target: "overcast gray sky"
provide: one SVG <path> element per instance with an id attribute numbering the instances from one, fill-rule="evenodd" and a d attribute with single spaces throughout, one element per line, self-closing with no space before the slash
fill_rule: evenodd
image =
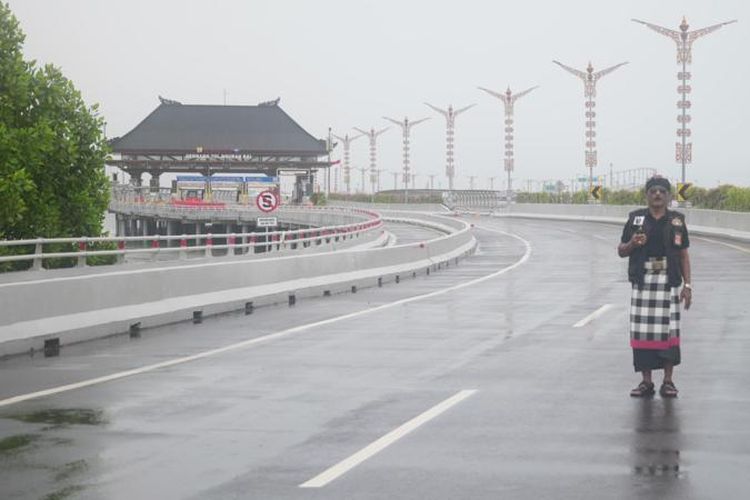
<path id="1" fill-rule="evenodd" d="M 684 14 L 693 29 L 736 18 L 740 21 L 698 40 L 693 47 L 693 162 L 687 178 L 707 187 L 722 182 L 750 186 L 747 141 L 750 136 L 750 78 L 750 3 L 743 1 L 629 0 L 506 1 L 288 0 L 127 0 L 9 0 L 26 36 L 25 57 L 60 66 L 90 104 L 99 103 L 111 137 L 125 134 L 158 105 L 157 94 L 189 104 L 222 104 L 226 88 L 228 104 L 253 104 L 281 96 L 282 108 L 317 138 L 326 136 L 328 127 L 342 135 L 353 128 L 386 127 L 381 115 L 435 118 L 413 130 L 412 159 L 422 188 L 427 181 L 424 174 L 436 174 L 445 188 L 445 122 L 423 104 L 425 100 L 441 107 L 479 104 L 457 119 L 456 152 L 457 187 L 469 187 L 468 175 L 477 175 L 476 187 L 488 187 L 489 176 L 502 177 L 502 104 L 475 87 L 521 90 L 537 84 L 541 87 L 516 104 L 516 182 L 532 179 L 567 179 L 584 171 L 583 83 L 551 63 L 554 58 L 582 70 L 590 60 L 597 70 L 628 60 L 630 64 L 603 78 L 598 84 L 597 123 L 600 172 L 650 166 L 675 179 L 680 173 L 673 156 L 677 125 L 677 66 L 673 41 L 629 20 L 637 18 L 676 29 Z M 379 167 L 393 172 L 401 168 L 401 133 L 393 128 L 379 140 Z M 352 145 L 353 166 L 368 166 L 367 144 L 364 138 Z M 383 188 L 392 188 L 392 175 L 385 176 Z"/>

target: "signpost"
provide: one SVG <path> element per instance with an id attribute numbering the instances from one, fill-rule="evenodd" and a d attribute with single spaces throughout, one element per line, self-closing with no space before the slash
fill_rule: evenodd
<path id="1" fill-rule="evenodd" d="M 692 183 L 678 182 L 677 185 L 677 202 L 683 202 L 687 201 L 687 193 L 688 189 L 692 186 Z"/>
<path id="2" fill-rule="evenodd" d="M 277 193 L 271 190 L 266 190 L 258 194 L 256 198 L 256 205 L 261 212 L 268 213 L 272 212 L 278 208 L 280 203 L 280 199 Z M 277 217 L 259 217 L 256 221 L 258 227 L 265 227 L 266 237 L 266 243 L 268 243 L 268 235 L 269 227 L 275 227 L 277 224 Z M 267 244 L 267 251 L 269 251 L 271 247 Z M 262 220 L 263 225 L 260 224 Z"/>
<path id="3" fill-rule="evenodd" d="M 276 227 L 278 224 L 278 219 L 275 217 L 256 217 L 256 227 L 263 227 L 267 228 L 272 227 Z"/>
<path id="4" fill-rule="evenodd" d="M 277 193 L 271 190 L 266 190 L 258 194 L 256 198 L 256 205 L 258 209 L 265 213 L 269 213 L 275 210 L 279 207 L 280 203 L 280 199 Z"/>
<path id="5" fill-rule="evenodd" d="M 275 217 L 256 217 L 256 227 L 260 228 L 261 227 L 265 228 L 266 237 L 265 235 L 266 242 L 268 242 L 268 236 L 269 228 L 273 228 L 277 227 L 278 223 L 278 219 Z M 270 251 L 270 245 L 266 245 L 266 251 Z"/>
<path id="6" fill-rule="evenodd" d="M 602 186 L 600 185 L 595 185 L 590 188 L 590 193 L 593 198 L 597 201 L 601 200 L 602 190 Z"/>

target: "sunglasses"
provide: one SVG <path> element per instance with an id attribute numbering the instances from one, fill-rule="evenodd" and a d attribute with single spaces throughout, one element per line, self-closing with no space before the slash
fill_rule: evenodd
<path id="1" fill-rule="evenodd" d="M 658 193 L 665 194 L 667 193 L 667 190 L 665 188 L 661 187 L 653 187 L 648 190 L 648 194 L 654 194 L 658 192 Z"/>

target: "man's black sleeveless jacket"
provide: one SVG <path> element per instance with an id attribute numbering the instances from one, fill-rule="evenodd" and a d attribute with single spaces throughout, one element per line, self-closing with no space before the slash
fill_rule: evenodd
<path id="1" fill-rule="evenodd" d="M 667 210 L 666 214 L 667 220 L 662 235 L 667 261 L 667 271 L 670 287 L 679 287 L 682 283 L 682 274 L 680 250 L 687 248 L 689 243 L 684 214 L 676 211 Z M 643 286 L 643 277 L 645 273 L 645 262 L 647 258 L 645 248 L 639 247 L 634 250 L 629 257 L 628 276 L 631 283 Z M 625 243 L 630 240 L 637 227 L 634 223 L 636 217 L 643 216 L 646 224 L 649 224 L 648 209 L 644 208 L 630 212 L 629 217 L 624 229 L 621 241 Z M 648 233 L 648 227 L 644 228 Z"/>

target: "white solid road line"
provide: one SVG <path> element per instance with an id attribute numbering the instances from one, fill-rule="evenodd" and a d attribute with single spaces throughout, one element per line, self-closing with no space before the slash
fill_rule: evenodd
<path id="1" fill-rule="evenodd" d="M 446 411 L 474 394 L 478 390 L 463 390 L 445 400 L 378 439 L 356 453 L 343 460 L 306 482 L 299 485 L 300 488 L 320 488 L 331 482 L 418 428 Z"/>
<path id="2" fill-rule="evenodd" d="M 584 318 L 573 325 L 574 328 L 578 328 L 584 326 L 596 318 L 605 313 L 605 312 L 613 307 L 613 304 L 605 304 L 598 309 L 594 312 Z"/>
<path id="3" fill-rule="evenodd" d="M 185 363 L 227 352 L 244 348 L 271 341 L 320 326 L 326 325 L 368 314 L 404 304 L 421 300 L 464 288 L 493 278 L 503 274 L 523 264 L 529 259 L 531 252 L 531 246 L 529 242 L 517 235 L 497 230 L 486 230 L 499 233 L 518 239 L 525 244 L 526 250 L 523 256 L 515 263 L 488 275 L 440 290 L 399 300 L 360 311 L 294 327 L 267 335 L 191 355 L 116 373 L 109 375 L 12 397 L 0 400 L 0 407 L 8 406 L 20 402 L 112 381 L 160 369 Z"/>

